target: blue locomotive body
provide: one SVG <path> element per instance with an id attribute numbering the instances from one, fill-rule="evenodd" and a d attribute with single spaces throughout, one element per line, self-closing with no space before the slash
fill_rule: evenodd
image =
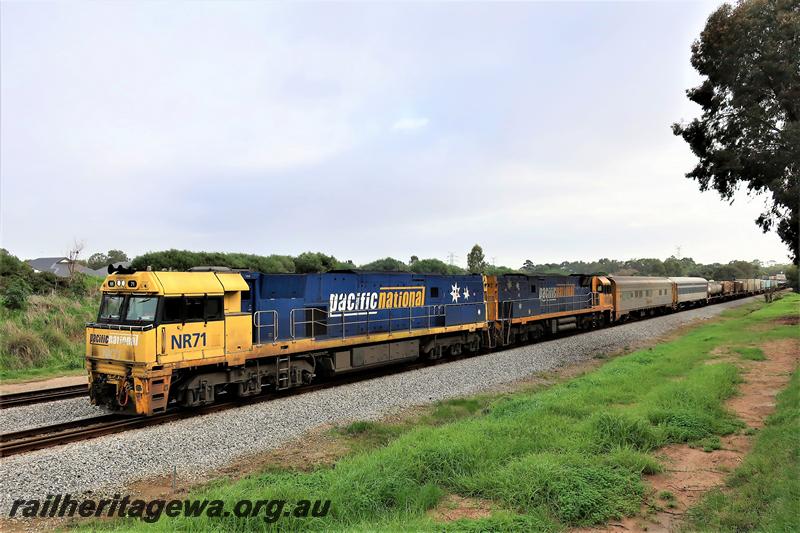
<path id="1" fill-rule="evenodd" d="M 510 274 L 497 277 L 498 295 L 498 314 L 501 319 L 520 319 L 550 315 L 556 313 L 589 311 L 599 305 L 592 286 L 593 276 L 575 275 L 532 275 Z"/>
<path id="2" fill-rule="evenodd" d="M 384 333 L 425 331 L 445 327 L 486 322 L 486 305 L 484 299 L 484 284 L 482 275 L 434 275 L 407 273 L 380 273 L 348 271 L 334 271 L 320 274 L 266 274 L 246 271 L 242 275 L 250 288 L 250 293 L 242 302 L 242 311 L 254 314 L 254 341 L 265 342 L 310 339 L 321 341 Z"/>

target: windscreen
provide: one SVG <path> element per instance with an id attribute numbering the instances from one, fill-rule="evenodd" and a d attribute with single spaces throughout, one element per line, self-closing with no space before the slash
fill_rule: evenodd
<path id="1" fill-rule="evenodd" d="M 125 296 L 121 295 L 113 295 L 105 294 L 102 299 L 99 317 L 105 320 L 119 320 L 121 317 L 121 312 Z"/>

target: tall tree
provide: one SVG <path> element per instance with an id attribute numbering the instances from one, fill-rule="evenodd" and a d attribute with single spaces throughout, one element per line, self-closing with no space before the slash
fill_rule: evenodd
<path id="1" fill-rule="evenodd" d="M 126 253 L 120 250 L 112 249 L 114 250 L 109 250 L 107 255 L 109 262 L 114 263 L 118 263 L 130 261 Z"/>
<path id="2" fill-rule="evenodd" d="M 481 246 L 475 244 L 467 256 L 468 271 L 474 273 L 483 272 L 486 267 L 485 257 Z"/>
<path id="3" fill-rule="evenodd" d="M 92 254 L 87 260 L 87 265 L 89 268 L 96 269 L 102 268 L 111 263 L 115 264 L 129 261 L 128 256 L 122 250 L 109 250 L 107 254 L 99 252 Z"/>
<path id="4" fill-rule="evenodd" d="M 100 252 L 96 252 L 89 256 L 87 260 L 87 266 L 92 269 L 99 269 L 109 264 L 109 259 L 107 255 Z"/>
<path id="5" fill-rule="evenodd" d="M 673 124 L 673 132 L 685 140 L 699 159 L 697 166 L 685 176 L 698 181 L 702 191 L 714 188 L 725 200 L 732 202 L 734 192 L 743 185 L 749 193 L 766 195 L 765 211 L 755 221 L 766 232 L 774 228 L 789 248 L 795 262 L 800 261 L 800 235 L 798 213 L 800 158 L 800 4 L 795 0 L 741 0 L 734 6 L 725 3 L 710 16 L 699 38 L 692 46 L 691 63 L 704 78 L 700 85 L 687 91 L 688 98 L 702 107 L 702 116 L 686 124 Z"/>

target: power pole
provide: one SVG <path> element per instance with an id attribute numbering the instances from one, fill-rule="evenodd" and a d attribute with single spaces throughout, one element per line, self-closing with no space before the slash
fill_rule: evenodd
<path id="1" fill-rule="evenodd" d="M 453 252 L 449 252 L 448 257 L 448 259 L 449 265 L 453 266 L 454 265 L 455 257 L 455 253 Z"/>

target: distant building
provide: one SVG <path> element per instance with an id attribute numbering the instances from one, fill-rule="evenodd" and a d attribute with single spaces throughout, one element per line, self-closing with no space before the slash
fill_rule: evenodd
<path id="1" fill-rule="evenodd" d="M 28 260 L 25 262 L 37 272 L 49 272 L 59 277 L 69 277 L 71 262 L 69 258 L 65 257 L 47 257 Z M 105 277 L 107 273 L 106 268 L 95 270 L 79 264 L 75 264 L 74 271 L 82 273 L 90 276 Z"/>

